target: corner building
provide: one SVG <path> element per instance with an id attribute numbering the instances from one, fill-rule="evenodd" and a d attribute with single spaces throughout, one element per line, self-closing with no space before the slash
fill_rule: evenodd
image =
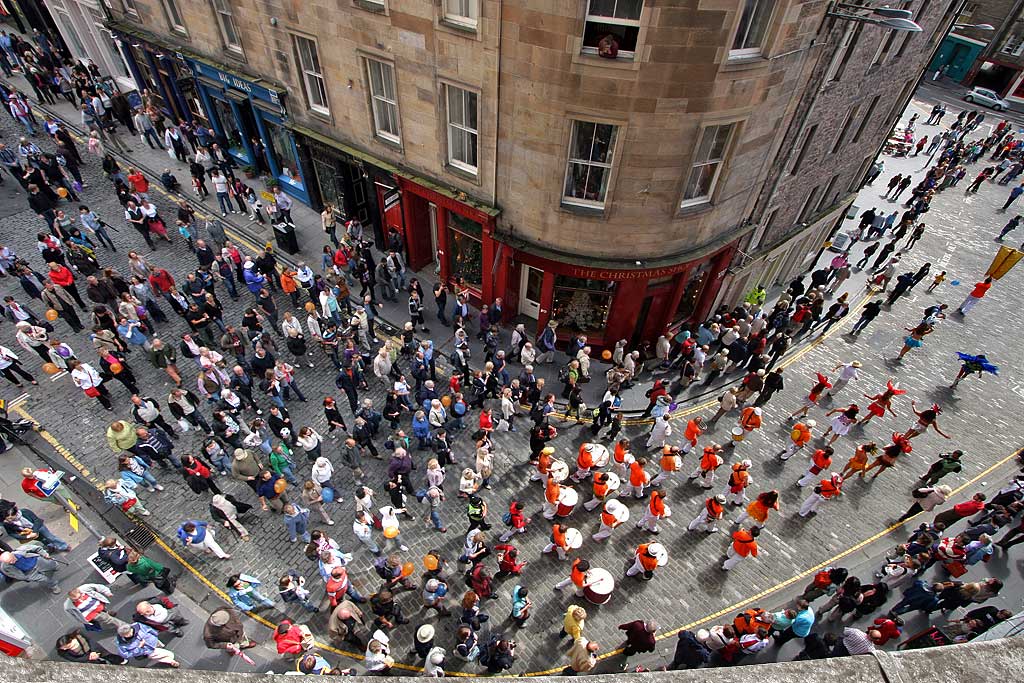
<path id="1" fill-rule="evenodd" d="M 584 330 L 594 346 L 649 339 L 702 318 L 720 303 L 736 303 L 753 283 L 771 285 L 803 267 L 845 213 L 875 153 L 911 94 L 909 89 L 953 16 L 950 0 L 910 0 L 922 33 L 902 34 L 825 16 L 829 3 L 779 0 L 311 0 L 281 3 L 246 0 L 115 0 L 111 25 L 139 86 L 160 94 L 174 118 L 200 118 L 228 141 L 233 154 L 318 210 L 331 201 L 342 218 L 358 217 L 383 246 L 391 228 L 402 234 L 410 266 L 435 270 L 447 281 L 463 280 L 480 304 L 502 297 L 508 318 L 522 316 L 538 329 L 554 318 L 562 331 Z M 811 125 L 816 133 L 795 172 L 789 171 Z"/>

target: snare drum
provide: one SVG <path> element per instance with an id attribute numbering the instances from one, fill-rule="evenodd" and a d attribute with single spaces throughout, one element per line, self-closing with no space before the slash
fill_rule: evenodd
<path id="1" fill-rule="evenodd" d="M 611 499 L 604 505 L 604 511 L 608 513 L 614 517 L 618 524 L 622 524 L 629 520 L 630 514 L 629 510 L 626 506 L 616 499 Z"/>
<path id="2" fill-rule="evenodd" d="M 559 483 L 563 482 L 569 476 L 569 469 L 567 464 L 561 460 L 553 460 L 549 470 L 549 476 Z"/>
<path id="3" fill-rule="evenodd" d="M 611 573 L 602 568 L 596 568 L 589 570 L 586 574 L 586 581 L 590 584 L 583 589 L 584 597 L 590 602 L 594 604 L 606 604 L 610 599 L 615 585 L 615 581 Z"/>
<path id="4" fill-rule="evenodd" d="M 610 462 L 610 455 L 608 449 L 603 444 L 596 444 L 591 444 L 591 456 L 593 464 L 593 468 L 603 468 Z"/>
<path id="5" fill-rule="evenodd" d="M 571 488 L 565 487 L 560 490 L 557 504 L 556 515 L 560 517 L 567 517 L 573 512 L 574 508 L 578 502 L 579 498 L 577 491 Z"/>
<path id="6" fill-rule="evenodd" d="M 568 549 L 572 550 L 580 548 L 582 546 L 583 538 L 582 534 L 577 528 L 568 528 L 565 534 L 566 544 Z"/>
<path id="7" fill-rule="evenodd" d="M 658 566 L 660 567 L 666 565 L 668 560 L 668 555 L 667 551 L 661 543 L 651 543 L 648 547 L 649 552 L 656 557 Z"/>
<path id="8" fill-rule="evenodd" d="M 746 433 L 744 429 L 740 427 L 736 427 L 731 430 L 731 437 L 733 442 L 738 443 L 743 441 L 745 437 Z"/>
<path id="9" fill-rule="evenodd" d="M 618 490 L 621 484 L 621 481 L 618 475 L 612 472 L 606 473 L 607 478 L 606 483 L 608 487 L 608 495 Z"/>

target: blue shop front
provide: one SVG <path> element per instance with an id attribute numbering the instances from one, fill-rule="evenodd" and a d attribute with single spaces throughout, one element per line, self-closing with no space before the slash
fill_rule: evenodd
<path id="1" fill-rule="evenodd" d="M 227 149 L 240 166 L 250 166 L 258 174 L 276 179 L 283 191 L 307 205 L 310 201 L 293 134 L 285 125 L 286 113 L 284 102 L 286 91 L 268 83 L 249 79 L 221 70 L 209 63 L 193 58 L 186 58 L 194 74 L 197 89 L 208 116 L 209 123 L 218 137 L 227 142 Z"/>

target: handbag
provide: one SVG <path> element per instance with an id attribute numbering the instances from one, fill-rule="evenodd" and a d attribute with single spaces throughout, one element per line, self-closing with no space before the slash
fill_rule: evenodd
<path id="1" fill-rule="evenodd" d="M 83 390 L 86 396 L 93 398 L 96 398 L 100 396 L 100 390 L 96 387 L 88 387 Z"/>
<path id="2" fill-rule="evenodd" d="M 950 575 L 954 578 L 958 578 L 967 573 L 967 568 L 963 562 L 958 560 L 951 560 L 943 563 L 943 566 Z"/>
<path id="3" fill-rule="evenodd" d="M 329 487 L 323 487 L 321 493 L 322 502 L 326 503 L 330 503 L 334 501 L 335 497 L 335 493 L 333 488 Z"/>

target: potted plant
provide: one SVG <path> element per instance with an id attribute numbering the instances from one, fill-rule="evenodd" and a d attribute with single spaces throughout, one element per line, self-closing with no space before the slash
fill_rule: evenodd
<path id="1" fill-rule="evenodd" d="M 247 166 L 243 166 L 241 170 L 247 179 L 253 179 L 256 175 L 256 171 L 254 167 L 250 165 L 245 165 Z"/>
<path id="2" fill-rule="evenodd" d="M 267 189 L 272 191 L 276 187 L 280 184 L 277 178 L 269 177 L 264 180 Z"/>

